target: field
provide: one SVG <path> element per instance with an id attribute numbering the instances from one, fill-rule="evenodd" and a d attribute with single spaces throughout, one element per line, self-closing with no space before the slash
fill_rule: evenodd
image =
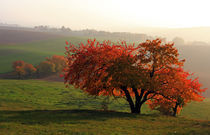
<path id="1" fill-rule="evenodd" d="M 102 111 L 101 104 L 104 98 L 101 97 L 97 98 L 88 96 L 79 90 L 72 87 L 68 88 L 65 88 L 63 83 L 59 82 L 52 82 L 37 80 L 0 80 L 0 134 L 3 135 L 17 134 L 21 135 L 26 134 L 44 134 L 74 134 L 78 135 L 95 134 L 150 134 L 180 134 L 178 135 L 191 134 L 195 135 L 200 134 L 210 134 L 210 120 L 209 116 L 210 108 L 210 100 L 206 99 L 203 103 L 192 103 L 185 107 L 182 112 L 178 117 L 163 116 L 154 111 L 152 113 L 145 105 L 143 108 L 143 115 L 134 115 L 129 113 L 129 109 L 124 99 L 120 99 L 109 104 L 109 111 Z"/>
<path id="2" fill-rule="evenodd" d="M 81 42 L 85 42 L 88 37 L 67 37 L 45 33 L 25 31 L 4 30 L 0 29 L 0 79 L 3 73 L 7 73 L 12 71 L 12 62 L 18 60 L 22 60 L 29 63 L 33 64 L 35 66 L 37 65 L 47 57 L 54 55 L 64 55 L 65 49 L 65 40 L 70 41 L 76 45 Z M 200 82 L 202 83 L 204 88 L 210 88 L 209 80 L 210 80 L 209 74 L 210 74 L 209 70 L 210 66 L 209 62 L 210 58 L 209 54 L 210 48 L 209 46 L 188 46 L 177 46 L 181 55 L 181 58 L 186 58 L 185 68 L 187 71 L 194 72 L 195 76 L 199 77 Z M 208 89 L 203 95 L 210 98 L 210 92 Z M 101 36 L 100 40 L 104 40 Z"/>
<path id="3" fill-rule="evenodd" d="M 33 135 L 64 134 L 83 135 L 92 134 L 90 135 L 100 134 L 104 135 L 111 134 L 115 135 L 128 134 L 142 134 L 181 135 L 191 134 L 194 135 L 210 134 L 210 98 L 206 98 L 203 102 L 193 102 L 188 104 L 177 117 L 173 117 L 160 115 L 158 111 L 152 111 L 144 104 L 141 115 L 136 115 L 130 114 L 129 107 L 125 99 L 118 99 L 102 97 L 96 97 L 90 96 L 78 89 L 72 87 L 66 88 L 63 82 L 55 82 L 51 80 L 63 80 L 58 78 L 55 76 L 51 76 L 40 80 L 7 80 L 0 79 L 0 135 L 25 135 Z M 86 41 L 87 37 L 66 37 L 44 33 L 24 31 L 16 31 L 0 30 L 0 78 L 6 75 L 4 74 L 12 71 L 11 63 L 17 60 L 23 60 L 34 65 L 36 65 L 47 57 L 54 55 L 64 55 L 65 49 L 65 40 L 69 41 L 76 45 L 81 42 Z M 183 55 L 181 56 L 187 59 L 186 69 L 191 69 L 196 71 L 197 75 L 201 75 L 200 79 L 204 85 L 204 87 L 209 87 L 208 64 L 206 63 L 210 47 L 198 47 L 179 46 L 178 48 Z M 104 110 L 103 106 L 105 101 L 110 103 L 108 105 L 108 110 Z M 191 56 L 193 51 L 198 51 L 195 55 Z M 204 59 L 204 57 L 206 61 L 200 61 Z M 206 93 L 207 97 L 209 92 Z"/>
<path id="4" fill-rule="evenodd" d="M 28 43 L 32 42 L 45 40 L 54 39 L 62 37 L 61 35 L 51 33 L 43 32 L 34 31 L 28 30 L 23 30 L 25 29 L 20 30 L 16 30 L 11 28 L 6 28 L 8 27 L 5 28 L 0 26 L 0 43 L 3 44 L 15 45 L 16 44 Z"/>
<path id="5" fill-rule="evenodd" d="M 56 54 L 57 55 L 64 55 L 65 49 L 65 42 L 66 40 L 71 42 L 77 45 L 77 44 L 86 40 L 86 38 L 66 37 L 60 37 L 62 38 L 58 38 L 47 40 L 45 40 L 27 43 L 15 44 L 10 45 L 6 44 L 1 44 L 0 42 L 0 73 L 4 73 L 12 71 L 12 67 L 11 66 L 12 62 L 16 61 L 17 60 L 22 60 L 24 61 L 35 65 L 44 60 L 45 58 Z"/>

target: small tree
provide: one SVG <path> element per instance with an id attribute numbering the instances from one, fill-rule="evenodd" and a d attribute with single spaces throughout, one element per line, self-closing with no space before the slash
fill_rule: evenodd
<path id="1" fill-rule="evenodd" d="M 54 55 L 52 57 L 46 58 L 46 60 L 54 64 L 55 64 L 55 72 L 59 72 L 58 73 L 62 71 L 66 65 L 66 61 L 67 61 L 65 57 L 64 56 Z"/>
<path id="2" fill-rule="evenodd" d="M 20 79 L 24 77 L 26 73 L 24 69 L 25 63 L 24 61 L 19 60 L 14 62 L 13 63 L 12 65 L 14 74 L 18 76 L 19 80 Z"/>
<path id="3" fill-rule="evenodd" d="M 47 61 L 45 61 L 41 62 L 37 67 L 37 70 L 38 76 L 43 76 L 48 75 L 54 73 L 55 73 L 55 64 L 51 62 Z"/>
<path id="4" fill-rule="evenodd" d="M 18 67 L 24 67 L 25 63 L 25 62 L 21 60 L 16 60 L 18 61 L 13 62 L 12 66 L 14 70 Z"/>
<path id="5" fill-rule="evenodd" d="M 12 65 L 14 73 L 18 76 L 18 78 L 32 77 L 32 76 L 36 71 L 36 69 L 33 65 L 20 60 L 21 61 L 17 61 L 13 62 L 13 65 Z"/>
<path id="6" fill-rule="evenodd" d="M 26 73 L 23 67 L 17 66 L 14 71 L 15 73 L 18 77 L 20 79 L 25 78 L 23 77 L 27 74 Z"/>
<path id="7" fill-rule="evenodd" d="M 32 77 L 32 75 L 36 72 L 36 68 L 31 64 L 26 63 L 24 67 L 25 73 L 26 71 L 26 76 L 31 77 Z"/>

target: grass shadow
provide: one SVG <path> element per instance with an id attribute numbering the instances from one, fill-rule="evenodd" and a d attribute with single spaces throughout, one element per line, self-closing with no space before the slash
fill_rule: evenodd
<path id="1" fill-rule="evenodd" d="M 140 116 L 150 116 L 151 114 L 145 115 L 147 114 L 141 115 L 136 114 L 138 115 L 128 113 L 120 112 L 109 111 L 91 110 L 29 110 L 25 111 L 0 111 L 0 123 L 7 122 L 12 122 L 29 125 L 38 124 L 42 125 L 46 125 L 50 123 L 58 123 L 82 124 L 80 123 L 85 124 L 86 122 L 84 121 L 88 120 L 99 121 L 105 121 L 112 118 L 124 118 L 133 119 Z"/>

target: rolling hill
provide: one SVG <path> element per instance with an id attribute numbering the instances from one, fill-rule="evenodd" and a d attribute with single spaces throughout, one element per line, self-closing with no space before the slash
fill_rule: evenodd
<path id="1" fill-rule="evenodd" d="M 1 26 L 0 29 L 0 45 L 16 44 L 27 43 L 38 41 L 53 39 L 59 38 L 62 37 L 61 35 L 49 33 L 43 32 L 38 32 L 25 30 L 21 30 L 5 29 L 1 29 Z"/>
<path id="2" fill-rule="evenodd" d="M 65 49 L 65 42 L 66 40 L 70 41 L 75 44 L 77 44 L 81 42 L 86 41 L 86 38 L 78 37 L 57 37 L 55 38 L 36 41 L 24 43 L 8 44 L 4 44 L 0 42 L 0 73 L 4 73 L 9 72 L 12 70 L 11 63 L 17 60 L 22 60 L 24 61 L 32 64 L 35 65 L 44 60 L 45 58 L 56 54 L 57 55 L 64 55 Z M 24 41 L 28 41 L 30 40 L 26 40 Z"/>
<path id="3" fill-rule="evenodd" d="M 202 103 L 193 102 L 189 104 L 182 110 L 180 115 L 176 118 L 168 116 L 163 116 L 154 111 L 150 111 L 148 107 L 145 104 L 142 111 L 143 115 L 134 115 L 129 113 L 129 107 L 126 101 L 122 99 L 116 100 L 109 104 L 109 111 L 102 111 L 102 103 L 104 99 L 103 97 L 96 98 L 88 96 L 80 90 L 71 87 L 67 89 L 62 82 L 52 82 L 57 80 L 56 76 L 45 78 L 45 80 L 0 80 L 0 135 L 9 134 L 15 134 L 19 135 L 26 134 L 76 134 L 81 135 L 92 134 L 90 135 L 99 134 L 147 134 L 161 134 L 165 135 L 172 134 L 190 134 L 195 135 L 199 134 L 206 135 L 210 134 L 209 111 L 210 101 L 208 97 Z M 4 39 L 0 40 L 0 73 L 6 73 L 12 70 L 11 65 L 14 60 L 22 60 L 35 65 L 46 58 L 55 54 L 60 55 L 64 54 L 65 41 L 67 40 L 75 44 L 86 41 L 87 37 L 69 37 L 57 35 L 52 35 L 48 33 L 36 33 L 27 31 L 25 36 L 20 34 L 24 31 L 17 33 L 9 34 L 10 39 Z M 195 46 L 177 45 L 182 58 L 186 59 L 185 69 L 196 73 L 195 75 L 199 77 L 204 86 L 210 88 L 210 70 L 209 58 L 210 46 Z M 209 89 L 205 94 L 206 97 L 210 96 Z M 46 80 L 51 80 L 50 82 Z"/>
<path id="4" fill-rule="evenodd" d="M 75 44 L 86 41 L 87 37 L 69 37 L 43 32 L 34 32 L 19 30 L 4 30 L 0 29 L 0 33 L 5 37 L 5 39 L 0 36 L 0 73 L 6 73 L 11 71 L 12 69 L 11 65 L 13 61 L 19 60 L 23 60 L 29 63 L 36 65 L 41 61 L 43 61 L 45 58 L 55 54 L 60 55 L 64 55 L 65 49 L 64 50 L 66 40 L 71 42 Z M 210 46 L 206 46 L 197 44 L 198 45 L 175 45 L 179 50 L 181 56 L 179 57 L 186 59 L 185 68 L 187 70 L 196 74 L 194 75 L 199 77 L 203 87 L 210 89 L 210 82 L 209 84 L 210 78 Z M 210 90 L 205 91 L 205 97 L 210 97 Z M 7 34 L 4 34 L 3 31 L 6 31 Z M 103 37 L 98 39 L 103 40 Z M 13 31 L 17 31 L 14 34 Z"/>

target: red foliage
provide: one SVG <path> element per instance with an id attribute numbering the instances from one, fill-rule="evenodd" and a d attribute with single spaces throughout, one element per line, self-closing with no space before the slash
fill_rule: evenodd
<path id="1" fill-rule="evenodd" d="M 24 69 L 26 73 L 26 75 L 27 73 L 29 77 L 30 76 L 34 73 L 35 73 L 37 69 L 31 64 L 27 64 L 29 63 L 25 64 Z"/>
<path id="2" fill-rule="evenodd" d="M 20 60 L 13 62 L 12 66 L 13 68 L 14 69 L 18 67 L 23 67 L 25 64 L 25 62 L 21 60 Z"/>
<path id="3" fill-rule="evenodd" d="M 117 90 L 121 89 L 119 88 L 121 84 L 126 83 L 127 80 L 123 80 L 123 76 L 118 77 L 114 78 L 115 76 L 114 75 L 110 76 L 110 74 L 106 71 L 112 72 L 110 67 L 116 66 L 115 63 L 119 58 L 124 59 L 129 59 L 133 61 L 135 56 L 134 57 L 133 52 L 137 49 L 132 45 L 128 45 L 124 42 L 123 42 L 116 44 L 112 43 L 109 41 L 105 41 L 102 43 L 96 42 L 96 40 L 88 40 L 86 45 L 85 46 L 82 42 L 79 47 L 77 47 L 71 44 L 67 50 L 68 65 L 66 69 L 65 79 L 68 83 L 85 90 L 87 92 L 92 95 L 101 95 L 99 94 L 108 95 L 114 95 L 113 90 Z M 113 80 L 118 78 L 118 82 Z M 116 69 L 120 72 L 123 72 L 119 69 Z M 121 74 L 125 76 L 125 71 L 124 74 Z M 127 61 L 125 60 L 125 62 L 129 62 Z M 121 67 L 117 67 L 115 68 L 119 68 Z"/>
<path id="4" fill-rule="evenodd" d="M 25 63 L 26 62 L 19 60 L 21 61 L 17 61 L 13 62 L 13 66 L 12 64 L 14 72 L 14 73 L 18 75 L 19 78 L 28 77 L 32 75 L 32 74 L 36 72 L 36 68 L 31 64 Z"/>
<path id="5" fill-rule="evenodd" d="M 70 46 L 66 48 L 67 66 L 64 71 L 65 71 L 64 78 L 66 83 L 79 88 L 92 95 L 102 95 L 125 96 L 130 105 L 131 111 L 133 113 L 140 113 L 142 104 L 151 99 L 155 99 L 150 101 L 151 108 L 158 100 L 154 100 L 162 97 L 171 97 L 166 100 L 174 101 L 179 99 L 171 98 L 181 94 L 185 102 L 192 100 L 199 99 L 198 96 L 201 93 L 196 94 L 198 91 L 203 92 L 199 84 L 196 80 L 192 81 L 187 78 L 191 75 L 181 69 L 185 60 L 178 60 L 179 55 L 177 49 L 173 45 L 173 43 L 162 44 L 160 39 L 150 41 L 149 40 L 136 46 L 133 44 L 128 44 L 125 42 L 113 43 L 109 41 L 105 41 L 101 43 L 94 40 L 88 40 L 86 44 L 81 43 L 79 46 L 75 46 L 70 43 L 65 43 Z M 190 90 L 193 88 L 196 92 L 195 93 L 185 92 Z M 161 105 L 165 99 L 162 98 Z M 184 88 L 180 92 L 179 88 Z M 133 100 L 134 97 L 135 103 Z"/>
<path id="6" fill-rule="evenodd" d="M 46 60 L 54 64 L 55 66 L 55 72 L 61 72 L 66 65 L 66 62 L 67 60 L 64 56 L 54 55 L 52 57 L 46 58 Z"/>
<path id="7" fill-rule="evenodd" d="M 201 88 L 201 84 L 199 83 L 198 78 L 192 79 L 192 75 L 190 73 L 186 72 L 181 68 L 174 68 L 176 69 L 166 70 L 162 70 L 157 74 L 159 74 L 156 79 L 160 79 L 162 83 L 158 88 L 160 89 L 159 93 L 155 93 L 149 96 L 153 98 L 148 103 L 151 109 L 156 109 L 161 111 L 162 113 L 176 116 L 175 115 L 180 112 L 181 108 L 188 103 L 192 101 L 201 101 L 205 98 L 201 96 L 201 93 L 205 91 L 206 90 Z"/>

